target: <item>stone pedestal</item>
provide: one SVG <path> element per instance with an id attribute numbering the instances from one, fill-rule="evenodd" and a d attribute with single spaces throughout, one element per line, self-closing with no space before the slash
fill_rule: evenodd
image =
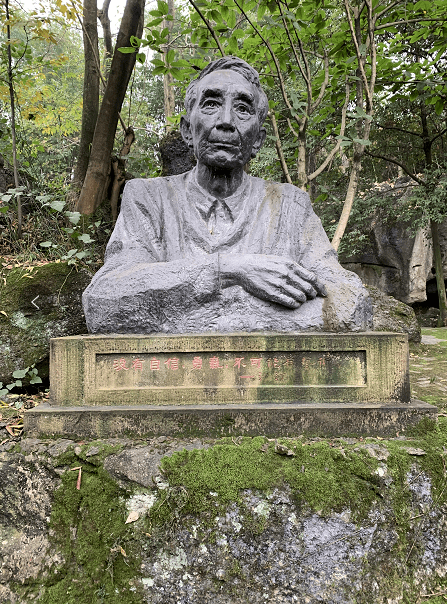
<path id="1" fill-rule="evenodd" d="M 148 335 L 82 336 L 52 339 L 50 355 L 50 404 L 28 411 L 25 416 L 25 429 L 28 435 L 62 435 L 74 437 L 141 436 L 159 434 L 269 434 L 280 436 L 299 434 L 303 432 L 326 435 L 357 434 L 392 434 L 418 422 L 425 417 L 435 417 L 436 408 L 410 399 L 407 335 L 371 331 L 367 333 L 331 333 L 203 335 L 154 336 Z"/>

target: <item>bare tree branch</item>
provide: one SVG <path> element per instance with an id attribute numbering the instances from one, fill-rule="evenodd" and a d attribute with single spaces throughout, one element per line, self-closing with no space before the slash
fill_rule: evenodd
<path id="1" fill-rule="evenodd" d="M 273 131 L 275 138 L 275 144 L 277 152 L 286 181 L 290 184 L 293 184 L 290 176 L 283 152 L 278 129 L 275 116 L 273 111 L 269 111 L 268 116 L 271 122 Z"/>
<path id="2" fill-rule="evenodd" d="M 313 173 L 308 176 L 308 182 L 314 179 L 321 174 L 339 150 L 341 145 L 341 139 L 340 139 L 327 156 L 323 162 Z M 346 118 L 347 110 L 349 102 L 350 94 L 350 88 L 348 80 L 346 78 L 346 88 L 345 101 L 342 110 L 342 117 L 340 129 L 340 136 L 344 135 L 346 124 Z"/>
<path id="3" fill-rule="evenodd" d="M 406 165 L 392 158 L 378 154 L 374 154 L 365 149 L 365 154 L 369 156 L 377 159 L 381 159 L 385 161 L 390 162 L 401 167 L 403 171 L 420 185 L 424 186 L 427 184 L 423 180 L 418 177 L 412 172 L 409 169 Z"/>

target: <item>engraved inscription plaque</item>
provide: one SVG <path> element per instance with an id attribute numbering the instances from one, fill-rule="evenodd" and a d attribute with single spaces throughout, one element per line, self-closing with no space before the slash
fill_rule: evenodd
<path id="1" fill-rule="evenodd" d="M 253 351 L 221 352 L 217 354 L 206 352 L 195 353 L 135 354 L 124 353 L 120 355 L 113 353 L 95 355 L 95 385 L 98 390 L 172 388 L 210 387 L 229 388 L 257 388 L 261 386 L 303 386 L 307 387 L 360 386 L 366 385 L 366 351 L 338 351 L 334 352 L 309 350 L 296 352 L 253 353 Z"/>
<path id="2" fill-rule="evenodd" d="M 268 403 L 296 404 L 319 403 L 385 403 L 410 400 L 408 364 L 408 343 L 403 335 L 382 333 L 353 334 L 253 334 L 165 336 L 154 335 L 118 336 L 89 336 L 54 339 L 51 344 L 51 384 L 51 403 L 65 406 L 88 405 L 97 406 L 124 405 L 224 405 Z"/>

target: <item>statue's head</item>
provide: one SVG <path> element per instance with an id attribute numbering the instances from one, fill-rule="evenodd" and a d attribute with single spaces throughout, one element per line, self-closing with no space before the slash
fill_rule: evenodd
<path id="1" fill-rule="evenodd" d="M 185 142 L 193 149 L 198 161 L 211 166 L 229 168 L 245 165 L 260 149 L 265 139 L 266 132 L 262 125 L 268 112 L 268 100 L 260 84 L 258 73 L 244 61 L 236 57 L 228 56 L 210 63 L 188 87 L 185 98 L 186 117 L 182 117 L 180 128 Z"/>

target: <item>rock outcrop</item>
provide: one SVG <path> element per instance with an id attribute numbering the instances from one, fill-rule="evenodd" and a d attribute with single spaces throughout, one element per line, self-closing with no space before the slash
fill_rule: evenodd
<path id="1" fill-rule="evenodd" d="M 0 602 L 7 604 L 124 602 L 128 604 L 265 604 L 380 604 L 416 602 L 430 594 L 444 591 L 447 563 L 446 498 L 441 460 L 447 439 L 446 421 L 437 427 L 427 426 L 416 438 L 400 437 L 388 440 L 297 438 L 278 443 L 263 437 L 219 441 L 177 440 L 163 437 L 143 442 L 116 439 L 79 444 L 69 440 L 49 441 L 30 439 L 0 444 Z M 138 476 L 138 467 L 151 468 L 145 477 Z"/>
<path id="2" fill-rule="evenodd" d="M 0 370 L 0 382 L 7 383 L 11 382 L 13 372 L 35 364 L 39 372 L 39 376 L 44 378 L 48 376 L 49 338 L 87 333 L 81 301 L 82 292 L 90 281 L 91 275 L 84 269 L 79 269 L 72 265 L 54 262 L 40 266 L 3 269 L 0 282 L 0 353 L 1 357 Z"/>
<path id="3" fill-rule="evenodd" d="M 411 233 L 411 224 L 398 221 L 391 225 L 382 222 L 379 215 L 372 220 L 369 236 L 369 241 L 361 253 L 342 259 L 343 266 L 359 275 L 365 284 L 373 286 L 407 304 L 426 301 L 427 297 L 427 283 L 435 279 L 433 264 L 433 251 L 429 228 L 420 229 L 415 235 Z M 400 178 L 393 185 L 383 183 L 378 190 L 377 195 L 385 196 L 394 207 L 410 197 L 415 186 L 409 178 Z M 447 219 L 439 225 L 440 241 L 445 275 L 447 275 Z"/>
<path id="4" fill-rule="evenodd" d="M 406 304 L 392 297 L 385 294 L 376 287 L 367 286 L 373 305 L 373 331 L 381 331 L 407 333 L 410 342 L 421 343 L 421 327 L 412 308 Z"/>

